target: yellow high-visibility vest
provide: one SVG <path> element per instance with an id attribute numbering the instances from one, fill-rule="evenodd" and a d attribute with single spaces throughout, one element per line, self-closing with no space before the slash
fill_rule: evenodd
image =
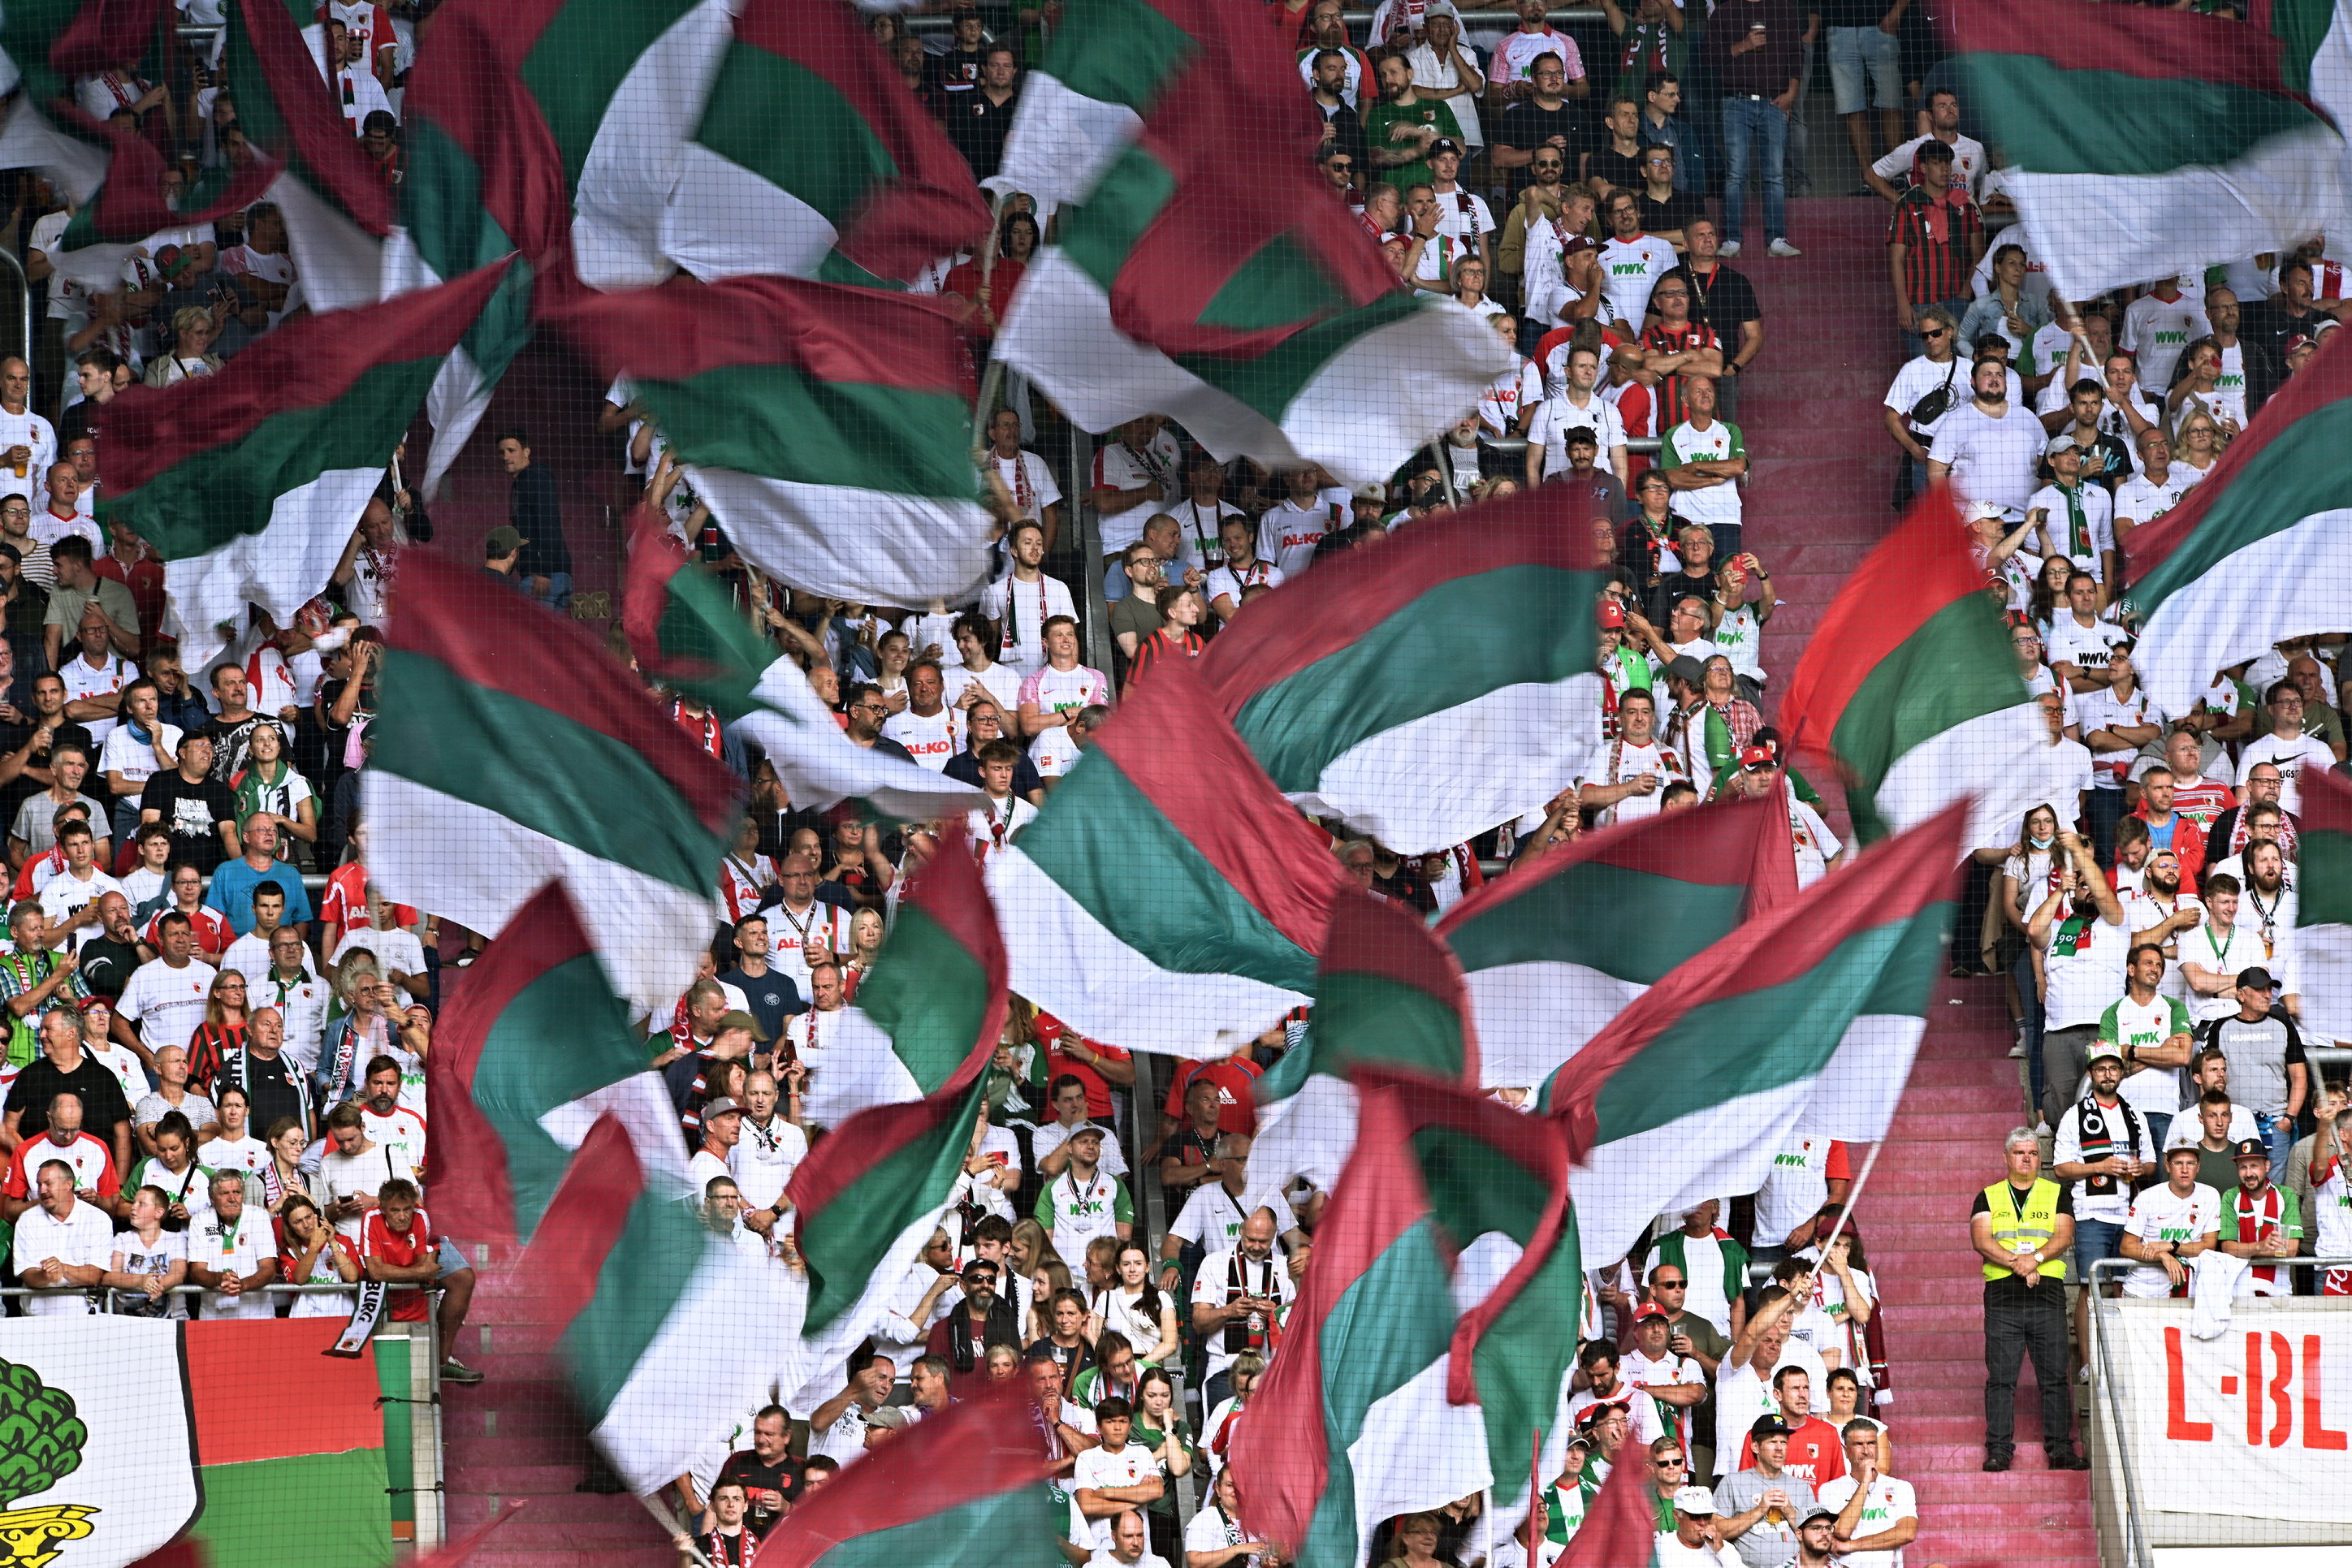
<path id="1" fill-rule="evenodd" d="M 2054 1239 L 2061 1188 L 2055 1181 L 2039 1176 L 2026 1195 L 2021 1212 L 2016 1201 L 2016 1190 L 2005 1177 L 1982 1190 L 1993 1224 L 1991 1235 L 1999 1249 L 2022 1257 L 2042 1249 Z M 2037 1270 L 2045 1277 L 2063 1277 L 2066 1268 L 2063 1256 L 2047 1257 Z M 1983 1279 L 1991 1281 L 2014 1277 L 2011 1270 L 1988 1262 L 1982 1265 Z"/>

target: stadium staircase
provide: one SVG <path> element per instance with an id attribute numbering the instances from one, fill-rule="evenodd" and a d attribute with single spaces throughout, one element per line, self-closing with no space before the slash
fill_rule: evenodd
<path id="1" fill-rule="evenodd" d="M 1913 1081 L 1857 1218 L 1886 1298 L 1898 1471 L 1917 1489 L 1923 1529 L 1910 1560 L 1972 1568 L 2034 1562 L 2038 1568 L 2097 1568 L 2086 1475 L 2042 1470 L 2030 1364 L 2019 1405 L 2020 1469 L 1998 1476 L 1981 1473 L 1981 1329 L 1978 1272 L 1963 1234 L 1971 1195 L 1997 1173 L 2000 1139 L 2018 1122 L 2023 1103 L 2000 1000 L 1990 981 L 1948 981 L 1938 998 Z M 1807 253 L 1801 261 L 1738 260 L 1760 293 L 1769 331 L 1761 367 L 1743 386 L 1739 422 L 1756 455 L 1745 542 L 1771 568 L 1784 603 L 1766 631 L 1766 663 L 1785 678 L 1834 591 L 1888 527 L 1893 461 L 1879 416 L 1880 398 L 1899 361 L 1887 300 L 1882 206 L 1874 200 L 1826 198 L 1792 201 L 1790 235 Z M 488 1520 L 505 1500 L 530 1500 L 476 1557 L 477 1568 L 672 1568 L 675 1553 L 635 1499 L 573 1491 L 586 1473 L 587 1446 L 555 1360 L 527 1349 L 544 1333 L 534 1320 L 532 1291 L 488 1269 L 457 1354 L 487 1375 L 481 1386 L 446 1390 L 446 1512 L 453 1535 Z M 446 514 L 468 541 L 505 517 L 502 476 L 461 465 Z M 605 587 L 614 544 L 586 525 L 603 497 L 567 496 L 574 554 L 597 558 L 583 575 Z M 563 386 L 559 398 L 579 418 L 548 419 L 542 402 L 525 399 L 561 450 L 593 419 L 594 389 Z M 584 443 L 558 460 L 572 486 L 599 463 Z"/>
<path id="2" fill-rule="evenodd" d="M 1914 1076 L 1855 1218 L 1886 1302 L 1896 1473 L 1916 1487 L 1923 1527 L 1908 1562 L 1981 1568 L 2031 1562 L 2042 1568 L 2098 1568 L 2087 1474 L 2043 1470 L 2031 1365 L 2021 1375 L 2018 1469 L 1999 1475 L 1983 1474 L 1980 1274 L 1965 1236 L 1972 1195 L 1999 1174 L 2000 1140 L 2019 1123 L 2024 1103 L 2005 1015 L 1992 980 L 1942 981 Z M 1806 252 L 1802 261 L 1769 261 L 1753 253 L 1735 262 L 1757 286 L 1767 321 L 1761 367 L 1742 390 L 1739 423 L 1754 457 L 1744 542 L 1771 569 L 1784 605 L 1765 629 L 1765 664 L 1785 678 L 1837 588 L 1888 528 L 1895 460 L 1880 411 L 1884 391 L 1900 362 L 1884 246 L 1885 207 L 1874 199 L 1822 198 L 1791 202 L 1790 237 Z"/>

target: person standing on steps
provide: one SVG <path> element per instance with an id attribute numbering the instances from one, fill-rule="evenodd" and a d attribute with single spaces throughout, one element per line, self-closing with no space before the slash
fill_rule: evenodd
<path id="1" fill-rule="evenodd" d="M 2072 1382 L 2068 1375 L 2067 1318 L 2063 1286 L 2064 1260 L 2075 1231 L 2070 1194 L 2063 1185 L 2040 1175 L 2040 1145 L 2032 1128 L 2021 1126 L 2011 1131 L 2004 1144 L 2006 1174 L 1977 1195 L 1970 1218 L 1970 1241 L 1982 1264 L 1986 1367 L 1986 1455 L 1982 1468 L 1989 1472 L 2007 1471 L 2013 1463 L 2016 1375 L 2024 1354 L 2032 1353 L 2041 1398 L 2042 1442 L 2051 1469 L 2085 1469 L 2089 1464 L 2073 1446 Z"/>

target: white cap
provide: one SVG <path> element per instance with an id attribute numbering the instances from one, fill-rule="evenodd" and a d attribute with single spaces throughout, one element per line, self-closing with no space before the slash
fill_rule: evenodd
<path id="1" fill-rule="evenodd" d="M 1696 1516 L 1716 1514 L 1717 1509 L 1710 1489 L 1701 1486 L 1686 1486 L 1676 1490 L 1672 1500 L 1675 1512 Z"/>

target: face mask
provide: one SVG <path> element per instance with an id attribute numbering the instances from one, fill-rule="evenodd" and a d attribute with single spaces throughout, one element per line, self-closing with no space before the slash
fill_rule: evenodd
<path id="1" fill-rule="evenodd" d="M 2028 841 L 2030 847 L 2037 851 L 2049 849 L 2053 841 L 2053 838 L 2047 836 L 2030 837 Z"/>

